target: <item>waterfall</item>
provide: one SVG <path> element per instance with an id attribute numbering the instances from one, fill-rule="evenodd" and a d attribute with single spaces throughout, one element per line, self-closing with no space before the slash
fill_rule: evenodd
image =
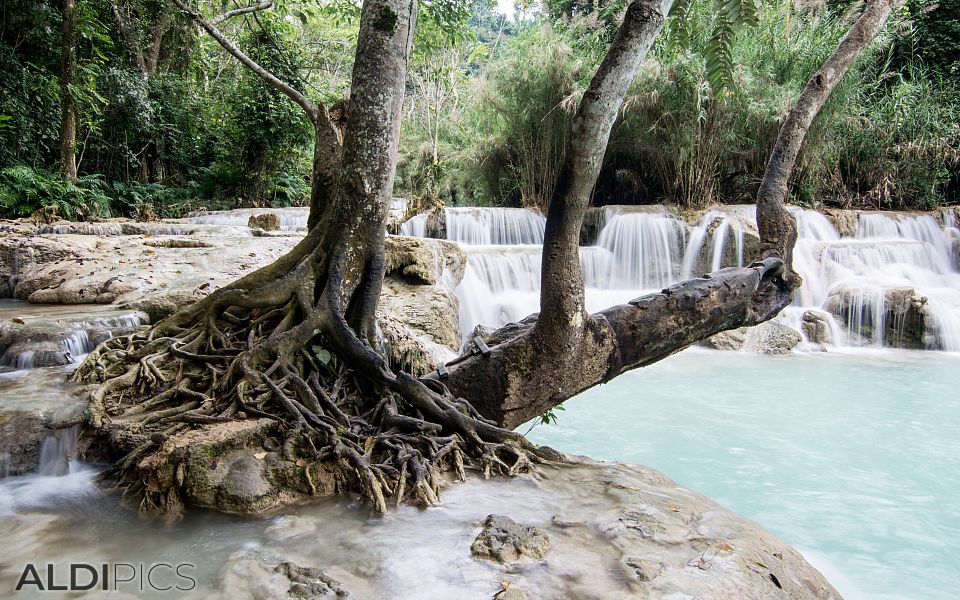
<path id="1" fill-rule="evenodd" d="M 306 227 L 309 214 L 309 208 L 294 207 L 294 208 L 240 209 L 208 213 L 190 214 L 183 219 L 190 223 L 211 225 L 234 226 L 247 226 L 250 216 L 268 213 L 273 213 L 279 215 L 281 227 L 286 228 Z"/>
<path id="2" fill-rule="evenodd" d="M 725 207 L 726 211 L 716 209 L 707 211 L 700 219 L 697 225 L 691 228 L 680 269 L 680 281 L 708 272 L 715 271 L 727 266 L 743 266 L 745 259 L 745 235 L 742 219 L 752 219 L 755 211 L 751 205 Z M 731 236 L 734 250 L 733 256 L 734 260 L 725 260 Z M 709 252 L 705 258 L 703 255 L 704 248 L 708 248 Z"/>
<path id="3" fill-rule="evenodd" d="M 605 223 L 598 237 L 597 246 L 606 250 L 612 255 L 606 280 L 598 282 L 596 286 L 605 289 L 652 289 L 666 287 L 676 282 L 680 274 L 678 267 L 682 260 L 686 228 L 682 222 L 664 213 L 634 212 L 622 212 L 616 209 L 607 209 Z"/>
<path id="4" fill-rule="evenodd" d="M 546 218 L 541 214 L 530 210 L 513 208 L 471 208 L 445 208 L 445 217 L 447 238 L 465 245 L 539 245 L 543 243 Z"/>
<path id="5" fill-rule="evenodd" d="M 38 471 L 39 475 L 54 476 L 62 476 L 68 474 L 71 470 L 71 465 L 77 457 L 79 430 L 78 425 L 65 429 L 55 430 L 44 439 L 40 451 Z"/>
<path id="6" fill-rule="evenodd" d="M 427 227 L 428 213 L 419 213 L 401 224 L 400 231 L 401 235 L 417 237 L 427 237 Z"/>
<path id="7" fill-rule="evenodd" d="M 939 219 L 927 214 L 859 213 L 854 237 L 842 237 L 828 217 L 814 210 L 789 207 L 798 224 L 798 239 L 794 254 L 794 267 L 804 280 L 794 302 L 779 318 L 800 331 L 807 312 L 828 330 L 832 345 L 900 345 L 907 335 L 911 346 L 960 352 L 960 278 L 956 254 L 960 245 L 960 234 L 953 211 L 942 211 Z M 579 249 L 588 310 L 595 311 L 706 272 L 745 264 L 751 257 L 747 255 L 747 235 L 756 243 L 754 205 L 720 207 L 706 211 L 692 228 L 660 207 L 605 207 L 596 245 Z M 460 323 L 463 336 L 478 324 L 494 327 L 519 320 L 539 310 L 541 250 L 545 220 L 539 213 L 521 209 L 487 208 L 449 208 L 445 210 L 447 238 L 461 243 L 469 256 L 464 277 L 456 292 L 461 304 Z M 404 223 L 401 230 L 408 235 L 426 236 L 426 215 L 419 215 Z"/>
<path id="8" fill-rule="evenodd" d="M 794 254 L 794 268 L 805 280 L 793 305 L 807 307 L 825 307 L 840 318 L 848 337 L 847 343 L 882 345 L 887 334 L 902 336 L 906 318 L 920 310 L 925 316 L 925 345 L 934 349 L 960 351 L 960 274 L 956 270 L 948 231 L 941 229 L 937 220 L 929 215 L 908 215 L 861 212 L 855 238 L 841 237 L 822 214 L 807 210 L 794 210 L 800 235 Z"/>

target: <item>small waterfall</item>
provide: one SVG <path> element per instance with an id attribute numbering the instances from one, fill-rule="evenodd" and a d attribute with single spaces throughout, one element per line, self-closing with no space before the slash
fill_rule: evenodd
<path id="1" fill-rule="evenodd" d="M 428 213 L 420 213 L 403 222 L 400 227 L 400 233 L 405 236 L 420 237 L 427 238 L 427 222 L 429 217 Z"/>
<path id="2" fill-rule="evenodd" d="M 597 246 L 606 250 L 612 255 L 606 280 L 595 282 L 597 287 L 608 289 L 652 289 L 666 287 L 677 281 L 683 253 L 686 229 L 682 222 L 664 213 L 634 212 L 621 212 L 615 209 L 607 209 L 606 222 L 598 237 Z"/>
<path id="3" fill-rule="evenodd" d="M 35 351 L 25 351 L 16 355 L 16 359 L 14 365 L 15 369 L 20 370 L 25 370 L 34 368 Z"/>
<path id="4" fill-rule="evenodd" d="M 509 208 L 471 208 L 446 208 L 445 213 L 447 239 L 459 242 L 465 245 L 531 245 L 543 243 L 546 218 L 541 214 L 527 209 Z"/>
<path id="5" fill-rule="evenodd" d="M 185 221 L 198 224 L 232 226 L 247 226 L 250 216 L 269 213 L 279 214 L 281 227 L 288 228 L 306 227 L 309 214 L 309 208 L 298 208 L 282 208 L 238 209 L 218 212 L 191 214 L 184 218 Z"/>
<path id="6" fill-rule="evenodd" d="M 780 319 L 801 330 L 807 312 L 834 344 L 872 345 L 897 344 L 909 336 L 908 346 L 960 351 L 960 274 L 957 263 L 960 250 L 960 232 L 952 210 L 937 215 L 859 212 L 855 237 L 842 237 L 828 217 L 814 210 L 789 207 L 798 224 L 798 239 L 794 254 L 794 268 L 805 280 L 793 304 Z M 580 254 L 588 310 L 595 311 L 706 272 L 732 266 L 742 266 L 751 258 L 745 255 L 756 207 L 750 205 L 720 207 L 706 212 L 692 229 L 664 210 L 632 207 L 606 207 L 595 246 L 581 247 Z M 543 215 L 522 209 L 484 208 L 449 208 L 445 211 L 447 238 L 464 244 L 469 259 L 464 278 L 456 291 L 461 303 L 461 331 L 467 335 L 475 325 L 498 326 L 521 319 L 539 310 L 541 247 L 545 222 Z M 403 234 L 426 237 L 427 215 L 419 215 L 402 224 Z"/>
<path id="7" fill-rule="evenodd" d="M 794 267 L 804 280 L 795 301 L 794 306 L 825 307 L 839 317 L 848 337 L 848 343 L 881 345 L 902 340 L 909 320 L 921 312 L 925 320 L 924 344 L 932 349 L 960 350 L 960 275 L 955 268 L 948 231 L 941 229 L 937 219 L 929 215 L 892 215 L 884 213 L 859 213 L 856 238 L 842 238 L 823 215 L 814 211 L 794 209 L 800 235 L 794 254 Z"/>
<path id="8" fill-rule="evenodd" d="M 75 426 L 54 431 L 44 439 L 40 450 L 38 474 L 48 476 L 63 476 L 71 472 L 71 466 L 77 457 L 79 433 L 79 426 Z"/>
<path id="9" fill-rule="evenodd" d="M 718 210 L 709 210 L 701 218 L 697 225 L 691 229 L 680 270 L 680 279 L 684 280 L 708 272 L 712 272 L 728 266 L 744 266 L 745 235 L 743 226 L 735 212 L 731 214 Z M 725 260 L 726 251 L 732 235 L 733 239 L 735 260 Z M 709 247 L 709 254 L 705 257 L 701 256 L 705 247 Z M 746 214 L 741 213 L 743 217 L 748 218 Z M 731 209 L 744 207 L 727 207 Z"/>

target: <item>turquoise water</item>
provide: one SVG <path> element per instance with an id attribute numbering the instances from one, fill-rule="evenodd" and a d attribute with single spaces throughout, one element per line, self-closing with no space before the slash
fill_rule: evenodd
<path id="1" fill-rule="evenodd" d="M 960 379 L 960 356 L 945 353 L 892 351 L 802 354 L 774 357 L 693 349 L 642 370 L 631 372 L 568 401 L 557 425 L 536 427 L 530 435 L 534 442 L 599 459 L 646 463 L 679 482 L 758 522 L 802 551 L 849 600 L 953 600 L 960 597 Z"/>

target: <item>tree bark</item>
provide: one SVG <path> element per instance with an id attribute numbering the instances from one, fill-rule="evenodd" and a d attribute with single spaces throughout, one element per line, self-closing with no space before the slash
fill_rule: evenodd
<path id="1" fill-rule="evenodd" d="M 75 99 L 72 87 L 74 82 L 76 70 L 76 32 L 77 26 L 75 8 L 75 0 L 62 0 L 62 63 L 60 80 L 61 88 L 61 101 L 62 105 L 60 151 L 61 174 L 67 181 L 76 181 L 77 177 L 76 156 L 76 114 Z"/>
<path id="2" fill-rule="evenodd" d="M 832 92 L 856 58 L 881 30 L 895 5 L 895 0 L 870 0 L 863 12 L 840 42 L 837 48 L 824 64 L 809 80 L 796 103 L 788 113 L 781 127 L 757 194 L 757 220 L 764 256 L 778 256 L 785 260 L 788 270 L 792 269 L 792 254 L 797 235 L 795 220 L 783 218 L 790 180 L 807 132 Z"/>

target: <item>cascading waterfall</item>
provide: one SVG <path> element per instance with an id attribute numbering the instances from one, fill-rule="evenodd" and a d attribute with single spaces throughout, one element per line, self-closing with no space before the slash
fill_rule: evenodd
<path id="1" fill-rule="evenodd" d="M 247 226 L 250 216 L 271 213 L 279 215 L 281 228 L 293 228 L 306 227 L 309 214 L 309 208 L 294 207 L 292 208 L 253 209 L 240 209 L 211 213 L 192 214 L 183 219 L 188 222 L 199 224 L 229 226 Z"/>
<path id="2" fill-rule="evenodd" d="M 546 218 L 539 213 L 525 209 L 509 208 L 470 208 L 445 208 L 446 231 L 448 239 L 467 245 L 539 245 L 543 243 Z"/>
<path id="3" fill-rule="evenodd" d="M 725 207 L 726 211 L 716 210 L 709 210 L 702 216 L 697 225 L 691 228 L 680 269 L 680 279 L 684 280 L 700 274 L 715 271 L 728 266 L 743 266 L 745 258 L 745 235 L 741 219 L 746 218 L 751 220 L 755 219 L 755 208 L 750 204 Z M 733 236 L 735 262 L 730 260 L 724 261 L 731 236 Z M 710 249 L 706 257 L 702 256 L 705 247 Z"/>
<path id="4" fill-rule="evenodd" d="M 400 234 L 405 236 L 422 237 L 427 237 L 427 227 L 428 213 L 421 213 L 409 219 L 400 225 Z"/>
<path id="5" fill-rule="evenodd" d="M 780 318 L 799 331 L 806 314 L 825 323 L 830 333 L 830 343 L 837 345 L 900 345 L 909 332 L 914 341 L 907 346 L 960 351 L 960 279 L 955 248 L 960 247 L 960 233 L 952 211 L 943 211 L 943 228 L 935 217 L 925 214 L 860 213 L 855 237 L 842 237 L 826 215 L 813 210 L 790 207 L 799 225 L 793 266 L 805 281 L 794 303 Z M 580 248 L 588 310 L 595 311 L 703 273 L 749 262 L 746 238 L 756 218 L 754 205 L 723 206 L 707 211 L 692 228 L 663 208 L 606 207 L 596 245 Z M 447 238 L 461 242 L 467 251 L 468 263 L 464 278 L 456 291 L 461 303 L 461 331 L 465 337 L 478 324 L 495 328 L 538 311 L 544 216 L 529 210 L 494 208 L 447 208 L 446 213 Z M 426 236 L 426 215 L 418 215 L 402 225 L 406 235 Z"/>

